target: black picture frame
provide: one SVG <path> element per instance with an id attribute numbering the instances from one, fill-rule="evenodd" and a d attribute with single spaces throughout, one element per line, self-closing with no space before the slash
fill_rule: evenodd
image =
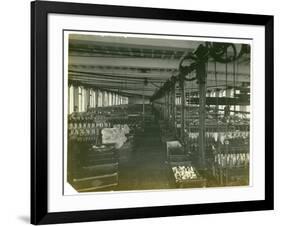
<path id="1" fill-rule="evenodd" d="M 274 106 L 273 57 L 273 16 L 215 12 L 181 10 L 134 7 L 72 3 L 52 2 L 36 1 L 31 3 L 31 224 L 44 224 L 78 222 L 121 219 L 142 218 L 202 214 L 234 212 L 247 211 L 270 210 L 274 209 L 273 138 L 274 128 L 273 110 Z M 48 212 L 48 166 L 47 162 L 48 152 L 48 63 L 48 13 L 105 16 L 137 18 L 206 22 L 232 24 L 255 25 L 261 25 L 265 27 L 265 121 L 265 200 L 235 202 L 215 203 L 150 207 L 83 211 L 65 212 L 58 212 L 52 213 Z"/>

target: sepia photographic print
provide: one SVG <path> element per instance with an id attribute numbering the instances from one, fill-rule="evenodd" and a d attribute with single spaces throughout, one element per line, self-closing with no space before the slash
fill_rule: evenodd
<path id="1" fill-rule="evenodd" d="M 67 109 L 63 109 L 66 118 L 64 147 L 66 178 L 67 182 L 77 193 L 117 191 L 141 191 L 159 189 L 205 189 L 217 187 L 250 186 L 251 182 L 251 62 L 251 40 L 243 39 L 231 39 L 211 37 L 175 36 L 145 34 L 67 31 L 64 45 L 65 50 L 64 64 L 68 72 L 64 76 L 66 87 L 64 99 L 67 103 Z"/>
<path id="2" fill-rule="evenodd" d="M 67 223 L 110 220 L 224 213 L 274 209 L 274 117 L 273 16 L 248 14 L 109 5 L 38 1 L 31 2 L 31 198 L 31 224 Z"/>

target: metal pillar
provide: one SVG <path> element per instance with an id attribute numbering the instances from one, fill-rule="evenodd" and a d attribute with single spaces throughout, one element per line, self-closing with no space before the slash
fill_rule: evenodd
<path id="1" fill-rule="evenodd" d="M 166 120 L 166 106 L 165 108 L 166 102 L 166 94 L 164 94 L 163 99 L 163 119 Z"/>
<path id="2" fill-rule="evenodd" d="M 143 87 L 142 101 L 142 106 L 143 104 L 142 108 L 143 107 L 142 112 L 143 118 L 142 116 L 143 120 L 143 126 L 145 122 L 145 104 L 144 93 L 144 89 Z"/>
<path id="3" fill-rule="evenodd" d="M 170 124 L 170 90 L 167 90 L 167 110 L 168 120 L 168 124 Z"/>
<path id="4" fill-rule="evenodd" d="M 184 144 L 185 127 L 185 104 L 186 100 L 185 95 L 185 82 L 183 78 L 181 81 L 180 79 L 181 95 L 181 138 Z"/>
<path id="5" fill-rule="evenodd" d="M 199 145 L 199 152 L 200 158 L 199 157 L 201 169 L 202 168 L 203 169 L 206 167 L 205 156 L 206 147 L 205 142 L 205 132 L 206 106 L 206 62 L 202 62 L 198 64 L 197 69 L 196 71 L 198 80 L 199 96 Z"/>
<path id="6" fill-rule="evenodd" d="M 171 93 L 172 97 L 172 101 L 171 99 L 172 105 L 172 119 L 173 127 L 172 127 L 175 131 L 176 129 L 176 104 L 175 100 L 176 102 L 175 94 L 176 96 L 175 91 L 175 87 L 176 83 L 174 83 L 172 89 L 172 95 Z"/>
<path id="7" fill-rule="evenodd" d="M 169 93 L 165 92 L 166 104 L 165 103 L 166 111 L 166 119 L 168 122 L 169 118 L 169 108 L 168 103 L 169 105 L 168 98 L 168 94 Z"/>

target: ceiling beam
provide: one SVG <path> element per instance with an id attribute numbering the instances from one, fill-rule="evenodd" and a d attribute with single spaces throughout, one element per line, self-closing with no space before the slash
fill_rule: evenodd
<path id="1" fill-rule="evenodd" d="M 124 79 L 137 80 L 147 78 L 148 80 L 151 79 L 151 80 L 160 82 L 168 79 L 172 77 L 172 73 L 164 72 L 159 73 L 158 77 L 155 77 L 155 75 L 156 74 L 147 72 L 148 73 L 131 73 L 129 74 L 117 73 L 118 70 L 114 71 L 109 71 L 112 73 L 105 73 L 108 71 L 105 69 L 103 70 L 99 70 L 96 74 L 95 70 L 87 70 L 89 71 L 83 70 L 80 71 L 76 70 L 70 70 L 69 73 L 74 74 L 78 76 L 80 75 L 84 75 L 88 77 L 113 78 L 118 78 L 126 80 Z M 227 76 L 227 80 L 230 82 L 234 80 L 236 81 L 245 82 L 250 82 L 250 75 L 251 74 L 247 73 L 236 72 L 235 77 L 234 79 L 233 71 L 228 71 Z M 216 71 L 216 75 L 214 71 L 209 69 L 207 77 L 207 82 L 216 80 L 216 76 L 217 74 L 217 81 L 225 81 L 226 79 L 226 75 L 225 71 Z M 194 76 L 193 74 L 191 77 Z"/>
<path id="2" fill-rule="evenodd" d="M 151 59 L 152 58 L 147 58 L 141 57 L 143 58 L 133 57 L 125 57 L 120 58 L 112 57 L 99 57 L 69 56 L 69 64 L 72 65 L 72 64 L 77 65 L 95 66 L 99 66 L 122 67 L 127 67 L 132 68 L 130 67 L 139 68 L 149 68 L 153 69 L 158 68 L 173 69 L 177 69 L 179 64 L 178 60 L 162 59 L 155 58 Z"/>
<path id="3" fill-rule="evenodd" d="M 69 65 L 73 67 L 75 64 L 77 67 L 90 68 L 101 67 L 108 68 L 106 67 L 113 68 L 127 68 L 144 69 L 148 69 L 157 70 L 155 69 L 164 70 L 177 70 L 179 66 L 179 61 L 175 59 L 171 59 L 145 58 L 130 57 L 126 58 L 104 57 L 93 57 L 73 56 L 69 56 Z M 239 73 L 249 74 L 250 68 L 248 64 L 239 64 Z M 225 72 L 226 69 L 225 64 L 216 63 L 218 64 L 216 66 L 218 74 L 219 73 Z M 214 70 L 214 62 L 208 62 L 208 70 Z M 228 67 L 228 72 L 232 72 L 233 68 L 231 62 Z"/>
<path id="4" fill-rule="evenodd" d="M 140 49 L 148 49 L 163 50 L 192 51 L 197 48 L 199 44 L 204 43 L 200 41 L 183 40 L 178 37 L 165 38 L 161 38 L 161 36 L 155 36 L 153 37 L 149 35 L 143 35 L 143 37 L 135 37 L 131 35 L 122 34 L 106 35 L 102 35 L 98 32 L 97 35 L 91 35 L 69 34 L 69 42 L 70 46 L 86 46 L 90 48 L 92 46 L 103 46 L 105 45 L 111 47 L 129 48 Z"/>

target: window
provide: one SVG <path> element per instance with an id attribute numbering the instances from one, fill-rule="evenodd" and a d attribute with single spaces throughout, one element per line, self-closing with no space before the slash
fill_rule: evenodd
<path id="1" fill-rule="evenodd" d="M 68 114 L 71 114 L 74 110 L 74 88 L 71 84 L 68 88 Z"/>
<path id="2" fill-rule="evenodd" d="M 78 89 L 78 111 L 81 112 L 82 110 L 82 87 L 79 86 Z"/>

